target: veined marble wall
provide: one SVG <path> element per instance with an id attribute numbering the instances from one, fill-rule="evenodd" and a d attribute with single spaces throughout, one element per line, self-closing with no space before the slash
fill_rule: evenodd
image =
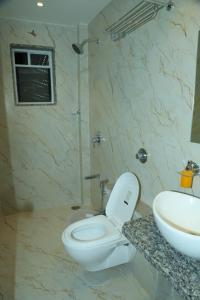
<path id="1" fill-rule="evenodd" d="M 80 169 L 80 159 L 89 162 L 88 88 L 86 84 L 88 79 L 87 55 L 83 56 L 79 66 L 82 75 L 79 86 L 81 107 L 85 110 L 81 117 L 81 126 L 79 131 L 79 114 L 73 114 L 79 110 L 78 91 L 78 58 L 71 48 L 71 44 L 77 41 L 77 28 L 52 25 L 36 24 L 25 22 L 0 20 L 1 56 L 2 65 L 1 74 L 3 79 L 0 98 L 2 107 L 1 111 L 0 142 L 0 162 L 1 166 L 0 177 L 0 193 L 1 205 L 5 212 L 11 212 L 15 206 L 19 210 L 30 209 L 40 209 L 64 205 L 68 203 L 80 204 L 81 200 L 81 189 L 83 189 L 85 202 L 89 199 L 89 186 L 81 186 L 81 173 L 88 173 L 89 165 L 84 164 L 84 169 Z M 11 43 L 30 45 L 51 46 L 55 47 L 56 82 L 57 104 L 52 106 L 15 106 L 13 88 L 12 72 L 9 47 Z M 80 39 L 87 37 L 87 28 L 82 27 L 80 31 Z M 81 146 L 78 138 L 88 137 Z M 80 151 L 83 151 L 81 159 Z"/>
<path id="2" fill-rule="evenodd" d="M 9 207 L 9 211 L 15 208 L 16 206 L 14 193 L 14 189 L 12 173 L 10 161 L 10 154 L 8 136 L 8 131 L 5 108 L 4 97 L 3 85 L 2 70 L 2 61 L 1 48 L 0 51 L 0 104 L 0 158 L 1 156 L 0 163 L 0 187 L 1 191 L 0 204 L 0 215 L 2 214 L 5 209 Z"/>
<path id="3" fill-rule="evenodd" d="M 195 0 L 174 0 L 175 8 L 170 13 L 164 9 L 160 11 L 156 19 L 150 22 L 118 42 L 113 42 L 105 32 L 105 28 L 120 17 L 140 1 L 133 0 L 113 0 L 92 22 L 89 26 L 89 37 L 99 37 L 102 41 L 99 46 L 90 43 L 89 50 L 90 102 L 90 122 L 91 137 L 99 130 L 107 140 L 101 145 L 91 149 L 91 164 L 93 173 L 100 173 L 114 183 L 117 177 L 122 173 L 129 170 L 137 174 L 141 184 L 141 199 L 150 205 L 155 195 L 164 190 L 175 190 L 184 191 L 179 186 L 179 176 L 177 172 L 184 168 L 186 162 L 191 159 L 200 164 L 200 145 L 190 142 L 192 114 L 194 98 L 196 59 L 198 33 L 200 22 L 200 2 Z M 149 155 L 147 164 L 142 164 L 134 157 L 141 147 L 145 148 Z M 194 181 L 193 190 L 185 190 L 185 192 L 200 196 L 199 177 L 195 177 Z M 95 199 L 95 190 L 91 199 Z"/>

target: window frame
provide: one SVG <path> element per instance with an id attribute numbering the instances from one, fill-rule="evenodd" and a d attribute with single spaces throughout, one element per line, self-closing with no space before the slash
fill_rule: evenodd
<path id="1" fill-rule="evenodd" d="M 49 47 L 25 45 L 11 44 L 10 46 L 11 60 L 12 66 L 13 80 L 15 99 L 15 104 L 19 106 L 36 105 L 52 105 L 56 104 L 56 90 L 55 69 L 55 53 L 54 48 Z M 51 97 L 51 101 L 46 102 L 25 102 L 19 101 L 19 98 L 17 86 L 17 81 L 16 68 L 18 67 L 29 68 L 29 69 L 33 68 L 36 69 L 34 68 L 42 69 L 40 68 L 49 69 L 50 71 L 50 83 Z M 35 54 L 48 55 L 49 65 L 35 65 L 31 64 L 31 54 Z M 27 53 L 28 63 L 29 64 L 16 64 L 15 61 L 15 53 L 17 53 L 18 52 L 23 52 Z"/>

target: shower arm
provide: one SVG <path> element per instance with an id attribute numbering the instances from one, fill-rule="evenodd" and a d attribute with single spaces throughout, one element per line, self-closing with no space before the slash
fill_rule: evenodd
<path id="1" fill-rule="evenodd" d="M 98 44 L 99 43 L 99 39 L 87 39 L 83 40 L 83 42 L 79 45 L 82 47 L 86 44 L 88 43 L 95 42 Z"/>

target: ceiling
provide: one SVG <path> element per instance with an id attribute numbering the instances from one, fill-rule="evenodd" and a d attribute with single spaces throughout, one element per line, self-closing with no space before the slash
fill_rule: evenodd
<path id="1" fill-rule="evenodd" d="M 48 23 L 67 25 L 87 24 L 112 0 L 0 0 L 0 18 L 4 18 L 26 20 Z M 40 8 L 36 5 L 38 1 L 42 1 L 44 4 L 44 6 Z"/>

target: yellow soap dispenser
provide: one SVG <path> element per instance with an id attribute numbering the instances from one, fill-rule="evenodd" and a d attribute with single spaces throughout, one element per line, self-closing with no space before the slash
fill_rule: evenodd
<path id="1" fill-rule="evenodd" d="M 181 176 L 180 185 L 182 188 L 192 188 L 194 174 L 191 161 L 188 161 L 188 163 L 185 169 L 180 172 Z"/>

